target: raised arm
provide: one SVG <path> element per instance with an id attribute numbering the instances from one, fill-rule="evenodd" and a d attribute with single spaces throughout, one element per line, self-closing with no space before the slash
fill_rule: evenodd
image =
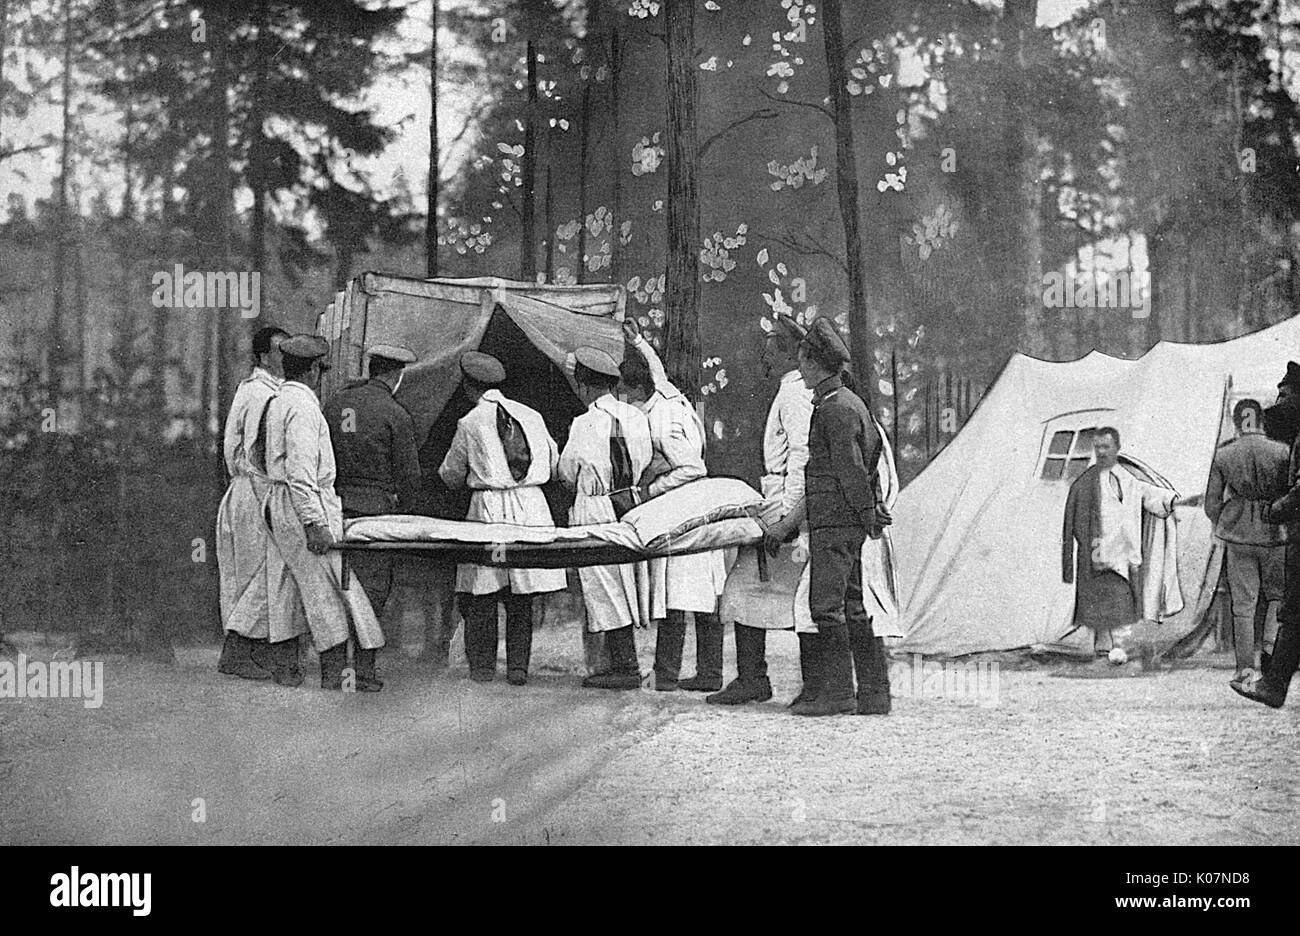
<path id="1" fill-rule="evenodd" d="M 468 462 L 468 439 L 466 431 L 462 425 L 458 424 L 457 429 L 449 449 L 438 471 L 439 476 L 446 486 L 451 489 L 460 489 L 466 486 L 469 467 Z"/>

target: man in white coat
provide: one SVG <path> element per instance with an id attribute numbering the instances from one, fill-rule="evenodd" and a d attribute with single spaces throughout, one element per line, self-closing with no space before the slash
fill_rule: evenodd
<path id="1" fill-rule="evenodd" d="M 253 371 L 238 386 L 224 427 L 223 453 L 230 484 L 220 504 L 217 517 L 216 547 L 220 579 L 220 603 L 225 639 L 218 667 L 220 673 L 252 679 L 269 679 L 268 617 L 266 565 L 267 531 L 261 508 L 269 487 L 264 463 L 254 464 L 254 449 L 265 408 L 279 390 L 282 380 L 281 342 L 290 336 L 282 329 L 270 325 L 257 331 L 252 341 Z"/>
<path id="2" fill-rule="evenodd" d="M 817 695 L 816 634 L 809 609 L 807 565 L 809 552 L 807 527 L 801 527 L 797 538 L 768 560 L 769 581 L 760 583 L 758 548 L 743 548 L 727 579 L 720 611 L 734 623 L 738 677 L 719 692 L 705 698 L 708 703 L 732 705 L 771 699 L 772 693 L 765 656 L 767 630 L 797 630 L 804 688 L 793 703 Z M 767 335 L 762 361 L 764 375 L 781 380 L 769 410 L 763 437 L 763 470 L 761 489 L 776 519 L 786 518 L 804 499 L 809 429 L 813 412 L 812 391 L 807 388 L 798 369 L 798 346 L 806 332 L 795 321 L 781 315 L 776 329 Z"/>
<path id="3" fill-rule="evenodd" d="M 553 526 L 553 520 L 541 486 L 550 481 L 558 463 L 558 450 L 538 411 L 508 398 L 498 388 L 507 378 L 503 365 L 492 355 L 471 351 L 461 357 L 462 388 L 474 407 L 459 420 L 456 433 L 438 474 L 449 489 L 469 488 L 472 492 L 467 519 L 487 523 L 506 523 L 524 526 Z M 533 595 L 565 589 L 567 576 L 564 569 L 509 569 L 463 563 L 457 569 L 456 593 L 465 622 L 465 644 L 471 679 L 482 683 L 494 679 L 499 636 L 498 604 L 505 604 L 507 681 L 513 686 L 527 683 L 533 624 Z"/>
<path id="4" fill-rule="evenodd" d="M 725 554 L 721 550 L 695 555 L 654 559 L 644 565 L 648 572 L 651 616 L 656 622 L 655 687 L 658 691 L 684 690 L 714 692 L 722 688 L 723 630 L 716 608 L 726 580 Z M 689 400 L 670 382 L 655 349 L 639 334 L 632 319 L 625 321 L 625 332 L 632 347 L 620 366 L 626 398 L 646 414 L 654 453 L 641 493 L 644 501 L 706 476 L 704 424 Z M 696 633 L 696 676 L 679 682 L 687 613 L 693 614 Z"/>
<path id="5" fill-rule="evenodd" d="M 574 377 L 579 396 L 589 410 L 574 420 L 558 466 L 561 478 L 576 494 L 569 521 L 572 526 L 614 522 L 619 519 L 611 494 L 625 495 L 638 486 L 653 456 L 648 423 L 643 412 L 613 396 L 620 379 L 619 366 L 607 353 L 586 346 L 575 351 Z M 587 628 L 593 632 L 604 632 L 613 668 L 607 673 L 592 674 L 583 680 L 584 688 L 639 689 L 641 679 L 632 625 L 645 626 L 640 610 L 634 564 L 583 567 L 578 570 L 587 614 Z"/>
<path id="6" fill-rule="evenodd" d="M 341 557 L 329 549 L 343 534 L 342 504 L 334 489 L 335 465 L 329 430 L 316 393 L 329 343 L 315 335 L 295 335 L 282 344 L 285 382 L 268 407 L 266 419 L 266 466 L 271 485 L 265 508 L 271 534 L 268 546 L 269 628 L 273 654 L 273 679 L 282 685 L 299 686 L 303 679 L 298 660 L 298 637 L 309 631 L 320 655 L 322 688 L 378 691 L 383 685 L 376 679 L 357 674 L 353 682 L 345 677 L 349 633 L 356 635 L 358 674 L 373 673 L 374 652 L 384 644 L 383 635 L 364 590 L 354 576 L 348 588 L 343 589 Z"/>

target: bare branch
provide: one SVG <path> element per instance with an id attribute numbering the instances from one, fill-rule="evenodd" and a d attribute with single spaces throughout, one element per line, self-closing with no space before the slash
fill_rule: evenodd
<path id="1" fill-rule="evenodd" d="M 788 248 L 804 256 L 823 256 L 833 261 L 848 275 L 847 261 L 841 256 L 830 250 L 810 236 L 806 235 L 810 243 L 806 244 L 800 242 L 792 236 L 786 237 L 780 237 L 759 231 L 752 231 L 753 235 L 759 238 Z"/>
<path id="2" fill-rule="evenodd" d="M 0 161 L 2 161 L 23 153 L 39 151 L 53 147 L 55 144 L 52 142 L 28 145 L 5 150 L 0 150 Z"/>
<path id="3" fill-rule="evenodd" d="M 724 128 L 708 138 L 699 146 L 698 154 L 701 161 L 711 146 L 721 138 L 745 123 L 755 120 L 766 120 L 778 118 L 777 112 L 769 108 L 762 108 L 754 111 L 744 117 L 734 121 Z"/>
<path id="4" fill-rule="evenodd" d="M 484 99 L 466 118 L 464 123 L 458 132 L 443 149 L 445 154 L 449 154 L 450 150 L 458 144 L 491 106 L 493 102 L 489 99 Z M 439 165 L 439 172 L 440 176 L 451 156 L 445 155 L 443 162 Z"/>
<path id="5" fill-rule="evenodd" d="M 759 93 L 764 97 L 776 103 L 794 106 L 799 106 L 815 110 L 819 112 L 827 118 L 834 121 L 834 115 L 829 109 L 818 103 L 811 102 L 774 96 L 765 89 L 760 88 Z"/>

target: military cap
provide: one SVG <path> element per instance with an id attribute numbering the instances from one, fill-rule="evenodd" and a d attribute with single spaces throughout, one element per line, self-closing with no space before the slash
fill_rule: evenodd
<path id="1" fill-rule="evenodd" d="M 851 358 L 849 351 L 832 322 L 826 316 L 818 316 L 811 324 L 803 341 L 817 358 L 838 364 L 848 363 Z"/>
<path id="2" fill-rule="evenodd" d="M 372 358 L 382 358 L 404 364 L 410 364 L 417 360 L 416 354 L 410 349 L 404 346 L 389 344 L 374 344 L 365 349 L 366 356 Z"/>
<path id="3" fill-rule="evenodd" d="M 1293 361 L 1287 363 L 1287 369 L 1285 377 L 1278 383 L 1278 388 L 1289 387 L 1296 389 L 1300 389 L 1300 365 Z"/>
<path id="4" fill-rule="evenodd" d="M 498 385 L 504 382 L 506 375 L 504 367 L 500 361 L 491 355 L 476 351 L 470 351 L 463 354 L 460 359 L 460 367 L 465 376 L 483 385 L 492 386 Z"/>
<path id="5" fill-rule="evenodd" d="M 305 360 L 312 360 L 326 355 L 329 350 L 329 344 L 325 339 L 315 335 L 307 334 L 298 334 L 286 339 L 280 345 L 281 352 L 286 355 Z"/>
<path id="6" fill-rule="evenodd" d="M 621 377 L 618 364 L 608 353 L 592 347 L 584 346 L 575 350 L 575 362 L 599 374 L 614 378 Z"/>
<path id="7" fill-rule="evenodd" d="M 774 317 L 777 328 L 782 332 L 797 342 L 802 342 L 807 338 L 808 330 L 798 323 L 792 316 L 777 314 Z"/>

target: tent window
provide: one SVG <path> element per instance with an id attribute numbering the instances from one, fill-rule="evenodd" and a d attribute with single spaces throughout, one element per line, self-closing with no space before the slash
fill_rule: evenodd
<path id="1" fill-rule="evenodd" d="M 1052 481 L 1063 480 L 1072 481 L 1077 478 L 1091 465 L 1093 458 L 1093 442 L 1097 431 L 1095 427 L 1074 431 L 1068 430 L 1055 432 L 1051 438 L 1040 476 L 1044 480 Z"/>

